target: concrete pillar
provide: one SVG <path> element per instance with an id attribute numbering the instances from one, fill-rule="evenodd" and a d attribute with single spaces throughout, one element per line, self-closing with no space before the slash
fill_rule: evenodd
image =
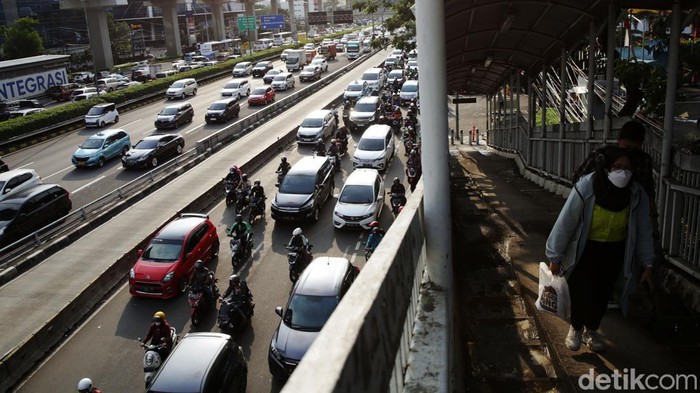
<path id="1" fill-rule="evenodd" d="M 161 8 L 163 18 L 164 34 L 166 49 L 166 56 L 171 57 L 181 57 L 183 53 L 180 38 L 177 11 L 175 3 L 172 3 L 164 0 L 162 1 L 154 2 L 154 5 Z"/>
<path id="2" fill-rule="evenodd" d="M 278 14 L 278 0 L 271 0 L 270 5 L 271 9 L 271 13 L 274 15 Z M 277 33 L 280 32 L 280 29 L 272 29 L 273 33 Z"/>
<path id="3" fill-rule="evenodd" d="M 672 164 L 672 152 L 674 121 L 674 111 L 676 100 L 676 91 L 679 63 L 680 39 L 682 11 L 680 1 L 674 0 L 671 19 L 671 28 L 669 46 L 669 55 L 667 71 L 666 95 L 664 121 L 664 128 L 662 150 L 660 173 L 658 187 L 658 205 L 664 204 L 666 193 L 663 180 L 671 176 Z M 659 212 L 661 216 L 660 222 L 663 222 L 664 210 Z"/>
<path id="4" fill-rule="evenodd" d="M 589 25 L 589 36 L 588 71 L 587 75 L 588 79 L 587 84 L 587 97 L 586 132 L 586 136 L 584 144 L 584 157 L 590 150 L 590 140 L 592 139 L 594 128 L 594 123 L 593 114 L 595 98 L 595 86 L 594 84 L 596 64 L 595 58 L 596 48 L 596 25 L 594 21 L 591 21 Z"/>
<path id="5" fill-rule="evenodd" d="M 425 191 L 424 201 L 425 220 L 427 257 L 426 278 L 447 292 L 447 323 L 448 339 L 440 343 L 439 353 L 447 354 L 446 362 L 449 372 L 441 373 L 441 386 L 447 387 L 447 391 L 451 391 L 453 322 L 452 281 L 452 248 L 451 215 L 448 138 L 443 133 L 448 128 L 445 108 L 447 108 L 446 59 L 445 30 L 434 26 L 444 26 L 445 17 L 444 3 L 424 0 L 420 0 L 415 3 L 415 12 L 417 32 L 417 46 L 421 48 L 418 54 L 418 63 L 422 65 L 419 70 L 419 79 L 431 82 L 420 84 L 421 107 L 422 151 L 422 177 Z"/>
<path id="6" fill-rule="evenodd" d="M 488 95 L 484 97 L 485 104 L 486 122 L 486 129 L 487 135 L 490 128 L 490 121 L 491 117 L 490 108 L 489 100 L 490 102 L 490 98 Z"/>
<path id="7" fill-rule="evenodd" d="M 324 11 L 323 3 L 322 0 L 317 0 L 317 2 L 318 6 L 316 10 L 317 12 L 321 12 Z"/>
<path id="8" fill-rule="evenodd" d="M 251 16 L 255 17 L 255 3 L 252 1 L 248 2 L 245 2 L 245 15 L 247 16 Z M 249 48 L 252 54 L 252 52 L 254 43 L 257 41 L 257 28 L 256 30 L 248 31 L 248 38 L 250 47 Z"/>
<path id="9" fill-rule="evenodd" d="M 95 9 L 87 8 L 86 11 L 87 14 L 88 32 L 90 40 L 90 48 L 92 53 L 95 70 L 99 71 L 111 68 L 114 64 L 113 56 L 111 46 L 111 41 L 109 35 L 106 13 L 105 9 Z"/>
<path id="10" fill-rule="evenodd" d="M 223 10 L 223 0 L 204 0 L 204 2 L 209 8 L 211 13 L 212 21 L 212 28 L 213 36 L 209 38 L 212 41 L 220 41 L 226 39 L 226 33 Z"/>
<path id="11" fill-rule="evenodd" d="M 297 31 L 296 20 L 296 16 L 294 10 L 294 0 L 288 0 L 289 8 L 290 27 L 290 31 L 292 34 L 294 41 L 298 40 Z"/>
<path id="12" fill-rule="evenodd" d="M 352 0 L 346 0 L 346 10 L 352 10 Z"/>
<path id="13" fill-rule="evenodd" d="M 606 76 L 605 116 L 604 123 L 603 143 L 605 143 L 610 137 L 612 126 L 612 100 L 614 76 L 614 56 L 615 48 L 616 8 L 615 3 L 611 1 L 608 6 L 608 21 L 607 32 L 608 36 L 607 49 Z"/>
<path id="14" fill-rule="evenodd" d="M 156 37 L 155 32 L 155 27 L 153 17 L 154 19 L 154 11 L 153 6 L 149 5 L 148 7 L 147 5 L 147 14 L 149 18 L 150 32 L 151 41 L 155 41 Z"/>
<path id="15" fill-rule="evenodd" d="M 307 38 L 308 40 L 309 24 L 309 1 L 311 0 L 305 0 L 303 4 L 304 13 L 305 29 L 305 30 L 307 34 Z"/>
<path id="16" fill-rule="evenodd" d="M 17 5 L 15 0 L 2 0 L 2 5 L 6 24 L 9 28 L 19 17 Z"/>

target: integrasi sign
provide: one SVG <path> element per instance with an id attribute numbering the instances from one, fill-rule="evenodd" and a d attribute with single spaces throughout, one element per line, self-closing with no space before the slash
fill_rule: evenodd
<path id="1" fill-rule="evenodd" d="M 50 86 L 59 85 L 68 83 L 67 73 L 65 68 L 57 68 L 59 69 L 48 70 L 43 72 L 31 74 L 15 78 L 0 80 L 0 100 L 13 100 L 31 97 L 43 94 L 47 91 Z"/>

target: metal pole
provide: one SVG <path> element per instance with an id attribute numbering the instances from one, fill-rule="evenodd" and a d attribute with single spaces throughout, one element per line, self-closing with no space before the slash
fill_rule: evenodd
<path id="1" fill-rule="evenodd" d="M 455 131 L 456 129 L 458 133 L 460 129 L 459 107 L 459 103 L 456 103 L 455 106 L 456 116 L 456 120 Z M 457 100 L 459 100 L 459 93 L 457 93 L 455 97 L 456 97 Z"/>
<path id="2" fill-rule="evenodd" d="M 660 172 L 658 188 L 659 191 L 658 196 L 659 205 L 663 205 L 666 195 L 666 190 L 664 186 L 663 180 L 671 176 L 672 162 L 671 163 L 674 122 L 674 112 L 676 100 L 676 95 L 677 77 L 679 65 L 679 60 L 681 21 L 682 16 L 680 0 L 675 0 L 673 4 L 672 12 L 670 42 L 669 43 L 669 55 L 667 71 L 666 100 L 665 104 L 664 125 L 662 152 Z M 663 222 L 664 210 L 660 209 L 660 222 Z"/>
<path id="3" fill-rule="evenodd" d="M 545 139 L 547 135 L 546 132 L 547 108 L 547 86 L 548 66 L 544 65 L 542 72 L 542 84 L 543 88 L 542 93 L 543 97 L 541 101 L 541 107 L 542 111 L 541 120 L 542 121 L 541 128 L 541 140 L 539 154 L 540 162 L 539 169 L 547 171 L 546 164 L 546 141 Z"/>
<path id="4" fill-rule="evenodd" d="M 510 97 L 510 112 L 508 126 L 508 134 L 507 147 L 513 150 L 514 144 L 513 136 L 515 132 L 513 125 L 515 124 L 514 119 L 514 107 L 515 109 L 514 100 L 514 95 L 513 91 L 514 81 L 514 76 L 511 72 L 508 83 L 507 91 Z"/>
<path id="5" fill-rule="evenodd" d="M 485 108 L 486 118 L 486 128 L 487 134 L 490 127 L 490 122 L 491 124 L 490 118 L 491 120 L 490 105 L 490 98 L 489 96 L 485 96 L 485 104 L 486 110 Z"/>
<path id="6" fill-rule="evenodd" d="M 560 113 L 559 136 L 558 146 L 557 169 L 557 174 L 560 178 L 563 176 L 564 168 L 564 144 L 563 140 L 565 136 L 566 114 L 565 116 L 567 94 L 566 87 L 566 70 L 567 52 L 565 48 L 562 48 L 561 52 L 560 69 Z"/>
<path id="7" fill-rule="evenodd" d="M 532 141 L 535 117 L 535 109 L 533 93 L 533 80 L 530 72 L 528 70 L 528 79 L 527 83 L 528 93 L 528 116 L 527 139 L 526 143 L 527 145 L 527 165 L 530 166 L 532 165 L 532 161 L 533 141 Z"/>
<path id="8" fill-rule="evenodd" d="M 614 76 L 614 63 L 615 35 L 616 25 L 615 14 L 616 8 L 615 3 L 611 1 L 608 6 L 608 21 L 607 32 L 608 36 L 607 49 L 606 72 L 606 85 L 605 108 L 603 143 L 605 143 L 610 136 L 612 127 L 612 100 Z"/>
<path id="9" fill-rule="evenodd" d="M 590 150 L 590 141 L 593 137 L 594 125 L 593 111 L 595 98 L 595 79 L 596 63 L 595 59 L 596 47 L 596 26 L 594 21 L 591 21 L 589 25 L 589 35 L 588 70 L 587 93 L 586 136 L 584 146 L 584 158 Z"/>

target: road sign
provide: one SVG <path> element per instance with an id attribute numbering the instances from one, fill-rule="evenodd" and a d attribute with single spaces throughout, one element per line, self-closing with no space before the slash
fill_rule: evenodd
<path id="1" fill-rule="evenodd" d="M 238 19 L 238 27 L 239 31 L 255 30 L 257 29 L 256 22 L 256 18 L 253 16 L 239 16 Z"/>
<path id="2" fill-rule="evenodd" d="M 333 20 L 335 24 L 340 24 L 353 23 L 353 11 L 351 10 L 337 10 L 333 12 Z"/>
<path id="3" fill-rule="evenodd" d="M 326 12 L 308 12 L 308 24 L 311 25 L 324 25 L 328 23 L 328 17 Z"/>
<path id="4" fill-rule="evenodd" d="M 454 104 L 469 103 L 476 103 L 476 98 L 474 97 L 469 97 L 467 98 L 456 98 L 452 100 L 453 105 Z"/>
<path id="5" fill-rule="evenodd" d="M 261 25 L 261 29 L 277 29 L 284 28 L 285 22 L 284 15 L 261 15 L 260 18 Z"/>

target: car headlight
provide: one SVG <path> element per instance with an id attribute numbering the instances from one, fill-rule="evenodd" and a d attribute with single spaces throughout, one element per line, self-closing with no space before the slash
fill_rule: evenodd
<path id="1" fill-rule="evenodd" d="M 274 344 L 274 340 L 271 340 L 270 347 L 270 352 L 272 353 L 275 358 L 280 359 L 282 358 L 280 354 Z"/>
<path id="2" fill-rule="evenodd" d="M 135 280 L 135 272 L 133 268 L 131 268 L 129 274 L 129 278 L 133 280 L 134 278 Z"/>
<path id="3" fill-rule="evenodd" d="M 359 220 L 363 220 L 371 217 L 375 214 L 374 213 L 370 213 L 368 214 L 363 215 L 357 218 L 361 219 Z"/>
<path id="4" fill-rule="evenodd" d="M 165 283 L 169 282 L 174 276 L 174 271 L 170 271 L 172 272 L 167 273 L 163 279 L 162 282 Z"/>
<path id="5" fill-rule="evenodd" d="M 301 210 L 310 209 L 313 207 L 314 199 L 312 198 L 300 208 Z"/>
<path id="6" fill-rule="evenodd" d="M 375 120 L 375 115 L 371 115 L 373 116 L 371 116 L 367 119 L 370 123 L 371 122 Z"/>
<path id="7" fill-rule="evenodd" d="M 144 161 L 149 157 L 146 155 L 140 157 L 139 156 L 138 161 Z"/>

